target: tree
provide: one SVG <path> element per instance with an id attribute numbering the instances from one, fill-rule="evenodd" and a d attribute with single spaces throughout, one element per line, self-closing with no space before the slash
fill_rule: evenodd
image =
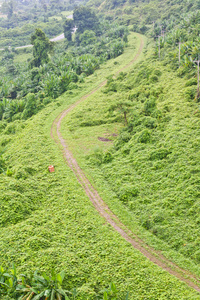
<path id="1" fill-rule="evenodd" d="M 80 7 L 75 8 L 73 15 L 74 23 L 78 29 L 77 28 L 77 33 L 80 34 L 84 32 L 86 30 L 92 30 L 97 34 L 99 30 L 99 21 L 97 17 L 93 11 L 89 8 L 82 6 L 78 6 Z"/>
<path id="2" fill-rule="evenodd" d="M 86 46 L 90 44 L 90 45 L 94 43 L 96 40 L 96 36 L 94 31 L 90 30 L 85 30 L 83 34 L 81 34 L 79 38 L 81 42 L 81 45 Z"/>
<path id="3" fill-rule="evenodd" d="M 128 124 L 127 115 L 129 113 L 132 106 L 132 102 L 127 100 L 120 100 L 118 101 L 109 108 L 109 111 L 117 110 L 122 114 L 124 118 L 125 124 L 126 125 Z"/>
<path id="4" fill-rule="evenodd" d="M 31 37 L 31 43 L 33 46 L 33 55 L 34 57 L 32 61 L 31 62 L 31 67 L 38 67 L 43 64 L 48 62 L 49 60 L 49 55 L 48 55 L 53 49 L 54 43 L 50 41 L 49 40 L 46 36 L 44 32 L 40 29 L 36 29 L 34 34 Z"/>
<path id="5" fill-rule="evenodd" d="M 67 40 L 70 41 L 72 40 L 72 32 L 74 25 L 74 23 L 72 19 L 66 19 L 64 23 L 64 35 Z"/>
<path id="6" fill-rule="evenodd" d="M 7 14 L 7 18 L 10 19 L 12 17 L 14 8 L 14 4 L 13 1 L 8 1 L 10 2 L 3 2 L 1 7 L 1 11 L 6 14 Z"/>

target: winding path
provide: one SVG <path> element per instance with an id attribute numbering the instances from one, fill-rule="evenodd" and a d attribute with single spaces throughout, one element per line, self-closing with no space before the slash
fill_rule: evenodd
<path id="1" fill-rule="evenodd" d="M 69 150 L 66 142 L 62 136 L 60 130 L 60 126 L 63 119 L 67 114 L 75 108 L 78 104 L 82 102 L 106 84 L 106 81 L 103 81 L 97 88 L 93 90 L 88 94 L 79 99 L 76 103 L 72 104 L 69 108 L 63 111 L 54 121 L 51 128 L 51 135 L 54 140 L 58 145 L 62 147 L 63 155 L 66 162 L 76 176 L 79 182 L 85 191 L 90 200 L 93 204 L 96 209 L 105 220 L 127 241 L 136 249 L 138 250 L 146 257 L 151 261 L 160 267 L 176 277 L 200 293 L 200 278 L 195 277 L 194 275 L 176 265 L 154 249 L 149 246 L 142 240 L 136 235 L 127 228 L 108 207 L 99 195 L 97 191 L 92 185 L 81 168 L 80 167 L 70 151 Z M 135 62 L 138 58 L 143 50 L 144 44 L 143 38 L 139 35 L 140 41 L 140 46 L 138 52 L 130 63 L 116 73 L 117 74 Z"/>
<path id="2" fill-rule="evenodd" d="M 51 39 L 50 40 L 50 41 L 57 42 L 64 39 L 64 33 L 61 34 Z M 14 49 L 20 49 L 33 47 L 33 45 L 31 44 L 22 46 L 14 47 Z M 5 48 L 1 48 L 0 51 L 6 50 L 5 49 Z M 12 48 L 10 46 L 7 48 Z"/>

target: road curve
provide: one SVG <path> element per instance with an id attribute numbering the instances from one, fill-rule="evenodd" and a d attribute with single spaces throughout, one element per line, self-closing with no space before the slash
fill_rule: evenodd
<path id="1" fill-rule="evenodd" d="M 61 34 L 49 40 L 55 42 L 56 42 L 64 39 L 64 33 Z M 15 49 L 20 49 L 32 47 L 34 46 L 30 44 L 28 45 L 21 46 L 15 47 L 14 48 Z M 1 48 L 0 51 L 6 50 L 5 49 L 5 48 Z M 8 48 L 13 48 L 11 47 L 9 46 Z"/>
<path id="2" fill-rule="evenodd" d="M 136 235 L 132 232 L 123 224 L 120 221 L 114 213 L 113 213 L 102 199 L 95 188 L 92 185 L 81 168 L 72 154 L 69 150 L 67 143 L 62 136 L 60 130 L 60 126 L 62 121 L 64 117 L 80 103 L 82 102 L 106 84 L 106 81 L 103 81 L 97 88 L 93 90 L 88 94 L 79 99 L 76 103 L 72 104 L 69 108 L 63 111 L 54 121 L 51 128 L 51 136 L 58 145 L 62 147 L 63 156 L 67 164 L 75 174 L 79 182 L 85 191 L 88 197 L 93 204 L 96 209 L 105 220 L 127 241 L 136 249 L 140 251 L 144 256 L 167 272 L 173 275 L 200 293 L 200 279 L 196 277 L 192 274 L 176 265 L 154 249 L 149 246 L 142 240 Z M 142 51 L 144 46 L 144 42 L 141 36 L 139 35 L 140 41 L 140 47 L 137 53 L 131 62 L 126 66 L 122 69 L 117 72 L 116 74 L 125 69 L 136 61 L 140 55 Z"/>
<path id="3" fill-rule="evenodd" d="M 49 40 L 55 42 L 56 42 L 64 39 L 65 37 L 64 38 L 64 33 L 63 33 Z M 34 46 L 30 44 L 28 45 L 21 46 L 15 47 L 14 48 L 15 49 L 20 49 L 32 47 Z M 69 19 L 73 19 L 73 15 L 70 15 L 66 17 Z M 0 51 L 6 50 L 5 49 L 5 48 L 1 48 Z M 9 46 L 8 48 L 13 48 L 11 47 Z"/>

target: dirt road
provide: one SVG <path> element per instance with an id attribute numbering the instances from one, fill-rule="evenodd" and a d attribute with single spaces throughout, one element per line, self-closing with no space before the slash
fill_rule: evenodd
<path id="1" fill-rule="evenodd" d="M 76 175 L 77 179 L 85 191 L 90 200 L 94 206 L 103 218 L 127 241 L 136 249 L 140 251 L 144 256 L 157 265 L 187 284 L 194 289 L 200 292 L 200 279 L 195 277 L 194 275 L 187 271 L 182 269 L 166 258 L 161 254 L 154 249 L 150 247 L 142 240 L 136 235 L 132 232 L 123 224 L 120 221 L 112 212 L 99 195 L 98 192 L 92 185 L 86 176 L 83 171 L 79 166 L 76 160 L 71 153 L 68 148 L 67 143 L 62 136 L 60 130 L 60 126 L 62 121 L 64 117 L 80 103 L 89 97 L 106 84 L 106 81 L 104 81 L 95 89 L 88 94 L 81 98 L 75 103 L 61 113 L 54 121 L 52 125 L 51 131 L 51 135 L 55 142 L 62 146 L 63 154 L 65 160 L 68 165 L 74 173 Z M 140 39 L 140 46 L 138 52 L 130 63 L 122 69 L 119 70 L 116 74 L 117 74 L 135 62 L 139 57 L 142 52 L 144 45 L 144 41 L 140 35 L 138 35 Z"/>

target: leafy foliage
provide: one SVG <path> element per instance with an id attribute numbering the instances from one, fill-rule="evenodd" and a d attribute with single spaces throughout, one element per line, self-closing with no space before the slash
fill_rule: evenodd
<path id="1" fill-rule="evenodd" d="M 184 284 L 146 259 L 107 225 L 91 204 L 70 169 L 66 167 L 56 145 L 50 138 L 50 128 L 53 121 L 61 111 L 97 86 L 97 81 L 102 82 L 111 70 L 116 71 L 128 63 L 132 59 L 135 44 L 138 40 L 130 39 L 131 43 L 125 50 L 124 55 L 104 64 L 101 69 L 81 83 L 81 89 L 70 90 L 26 121 L 20 120 L 8 123 L 4 121 L 0 123 L 1 133 L 0 142 L 7 145 L 6 149 L 2 156 L 8 168 L 12 171 L 12 176 L 0 174 L 1 201 L 0 220 L 2 220 L 0 234 L 0 260 L 9 270 L 9 262 L 13 260 L 18 267 L 19 274 L 28 274 L 38 269 L 50 276 L 52 268 L 56 274 L 61 270 L 65 270 L 66 276 L 63 282 L 63 289 L 71 291 L 68 297 L 75 297 L 79 300 L 88 299 L 94 300 L 98 297 L 102 299 L 109 282 L 115 282 L 117 294 L 108 287 L 106 293 L 111 297 L 124 300 L 129 290 L 129 299 L 145 298 L 163 299 L 198 299 L 200 295 Z M 99 92 L 86 101 L 83 111 L 83 106 L 77 107 L 78 111 L 72 111 L 73 118 L 67 118 L 61 130 L 64 138 L 69 130 L 75 140 L 76 147 L 69 147 L 80 150 L 85 160 L 85 149 L 92 151 L 93 147 L 88 141 L 83 152 L 81 146 L 77 147 L 80 138 L 85 139 L 83 121 L 96 126 L 85 126 L 89 132 L 86 138 L 92 138 L 92 145 L 97 143 L 101 146 L 102 142 L 97 139 L 98 133 L 94 130 L 101 128 L 101 135 L 107 127 L 112 129 L 111 134 L 118 125 L 116 121 L 121 123 L 121 112 L 116 109 L 111 116 L 108 109 L 116 97 L 116 93 L 106 94 Z M 93 165 L 90 171 L 91 176 L 96 172 L 96 184 L 101 184 L 98 188 L 106 198 L 106 201 L 112 201 L 111 208 L 122 214 L 124 206 L 114 191 L 106 188 L 108 182 L 101 182 L 99 174 L 100 168 Z M 123 172 L 118 166 L 114 171 L 117 186 L 117 180 L 123 180 L 126 172 L 126 179 L 130 177 L 126 159 L 128 154 L 121 152 L 125 160 L 119 162 L 124 167 Z M 126 92 L 127 98 L 131 90 L 126 88 L 134 83 L 132 75 L 128 84 L 126 75 L 124 81 L 120 81 L 118 89 Z M 111 161 L 100 166 L 107 165 L 109 174 L 109 165 L 116 162 L 117 150 L 111 151 L 112 157 Z M 55 173 L 49 173 L 47 167 L 52 163 L 55 167 Z M 139 191 L 138 196 L 134 197 L 133 205 L 141 194 L 141 186 L 134 185 Z M 144 102 L 141 102 L 140 110 L 142 115 L 137 118 L 147 117 L 142 113 Z M 154 93 L 162 90 L 155 86 L 151 88 Z M 129 216 L 129 209 L 125 207 L 126 217 Z M 128 122 L 130 122 L 132 114 L 130 110 Z M 140 232 L 143 232 L 143 227 L 138 227 Z M 138 144 L 142 147 L 149 144 Z M 133 136 L 133 132 L 129 132 L 129 136 Z M 109 143 L 103 143 L 107 148 Z M 94 104 L 96 110 L 91 109 Z M 41 68 L 45 71 L 45 65 Z M 76 132 L 79 127 L 80 132 Z M 111 138 L 116 139 L 116 135 Z M 3 300 L 7 299 L 3 295 Z"/>
<path id="2" fill-rule="evenodd" d="M 98 19 L 96 15 L 90 8 L 83 6 L 79 6 L 74 9 L 73 16 L 74 23 L 78 29 L 77 28 L 77 33 L 79 34 L 84 32 L 86 30 L 92 30 L 96 32 L 100 31 L 99 30 L 99 23 Z"/>
<path id="3" fill-rule="evenodd" d="M 20 64 L 14 65 L 13 60 L 14 52 L 6 48 L 2 61 L 2 65 L 10 71 L 3 75 L 0 81 L 0 118 L 5 119 L 9 121 L 19 119 L 27 119 L 40 110 L 47 104 L 60 95 L 73 87 L 78 88 L 78 83 L 84 80 L 83 78 L 92 74 L 99 68 L 101 63 L 108 59 L 119 56 L 123 53 L 125 44 L 122 40 L 127 31 L 124 26 L 118 26 L 105 24 L 106 27 L 103 35 L 97 38 L 93 31 L 86 31 L 80 35 L 80 46 L 73 45 L 67 50 L 62 46 L 57 46 L 53 55 L 52 50 L 53 45 L 41 30 L 37 29 L 35 33 L 32 37 L 32 43 L 34 43 L 33 52 L 34 57 L 29 64 L 22 65 Z M 28 68 L 31 64 L 32 69 Z M 117 41 L 114 41 L 117 35 Z M 32 93 L 32 98 L 29 97 Z M 51 51 L 51 57 L 49 54 Z"/>
<path id="4" fill-rule="evenodd" d="M 72 40 L 72 32 L 74 25 L 74 23 L 72 19 L 66 19 L 63 26 L 64 30 L 64 35 L 67 40 L 70 41 Z"/>
<path id="5" fill-rule="evenodd" d="M 50 42 L 48 38 L 46 37 L 44 32 L 40 29 L 36 29 L 35 33 L 31 36 L 31 43 L 33 46 L 33 55 L 34 59 L 32 60 L 31 65 L 35 67 L 38 67 L 43 64 L 48 62 L 49 60 L 48 53 L 52 51 L 53 49 L 53 42 Z"/>
<path id="6" fill-rule="evenodd" d="M 54 300 L 55 299 L 69 299 L 66 293 L 71 293 L 62 289 L 62 284 L 65 274 L 63 271 L 58 274 L 52 273 L 50 277 L 43 272 L 40 276 L 37 271 L 34 274 L 27 277 L 26 275 L 22 274 L 18 276 L 15 268 L 13 264 L 13 268 L 9 271 L 11 272 L 5 270 L 1 265 L 0 270 L 0 298 L 3 294 L 3 297 L 9 296 L 11 300 L 11 298 L 21 300 L 19 299 L 27 300 L 31 299 L 36 300 L 48 299 Z"/>
<path id="7" fill-rule="evenodd" d="M 198 103 L 193 101 L 196 91 L 195 78 L 188 81 L 188 77 L 179 77 L 179 71 L 171 70 L 168 65 L 164 66 L 162 61 L 155 60 L 154 54 L 149 46 L 146 56 L 146 60 L 135 65 L 128 74 L 108 77 L 107 83 L 104 88 L 86 102 L 81 104 L 65 121 L 63 128 L 63 134 L 75 150 L 79 144 L 80 151 L 74 150 L 83 167 L 94 179 L 102 193 L 111 193 L 116 200 L 110 200 L 109 195 L 107 202 L 116 208 L 115 212 L 120 216 L 124 205 L 124 222 L 128 222 L 127 215 L 137 221 L 138 232 L 143 232 L 142 236 L 146 236 L 147 240 L 159 249 L 165 251 L 177 259 L 180 254 L 180 261 L 182 265 L 182 259 L 189 260 L 191 264 L 199 265 L 198 254 L 198 246 L 197 238 L 199 234 L 198 224 L 199 220 L 196 210 L 198 205 L 199 189 L 198 171 L 199 167 L 199 153 L 196 148 L 198 144 L 199 116 Z M 106 135 L 114 143 L 98 143 L 98 153 L 93 145 L 97 145 L 95 138 Z M 121 103 L 125 105 L 129 103 L 127 114 L 127 125 L 124 121 L 123 113 L 117 105 Z M 107 161 L 104 157 L 107 153 L 111 153 L 111 159 Z M 80 114 L 86 110 L 83 123 Z M 88 122 L 92 119 L 92 123 L 89 128 Z M 150 79 L 155 75 L 157 80 Z M 101 118 L 101 123 L 95 122 Z"/>
<path id="8" fill-rule="evenodd" d="M 50 276 L 43 272 L 40 274 L 36 271 L 29 276 L 23 274 L 17 275 L 16 269 L 13 264 L 13 268 L 9 271 L 5 270 L 1 265 L 0 268 L 0 299 L 9 297 L 9 299 L 16 300 L 44 300 L 54 300 L 87 299 L 74 287 L 71 292 L 67 291 L 62 288 L 63 282 L 66 272 L 62 271 L 56 275 L 54 271 Z M 118 300 L 118 291 L 115 284 L 111 283 L 109 287 L 99 292 L 99 294 L 94 298 L 101 300 Z M 127 294 L 124 300 L 128 300 L 128 292 Z"/>

